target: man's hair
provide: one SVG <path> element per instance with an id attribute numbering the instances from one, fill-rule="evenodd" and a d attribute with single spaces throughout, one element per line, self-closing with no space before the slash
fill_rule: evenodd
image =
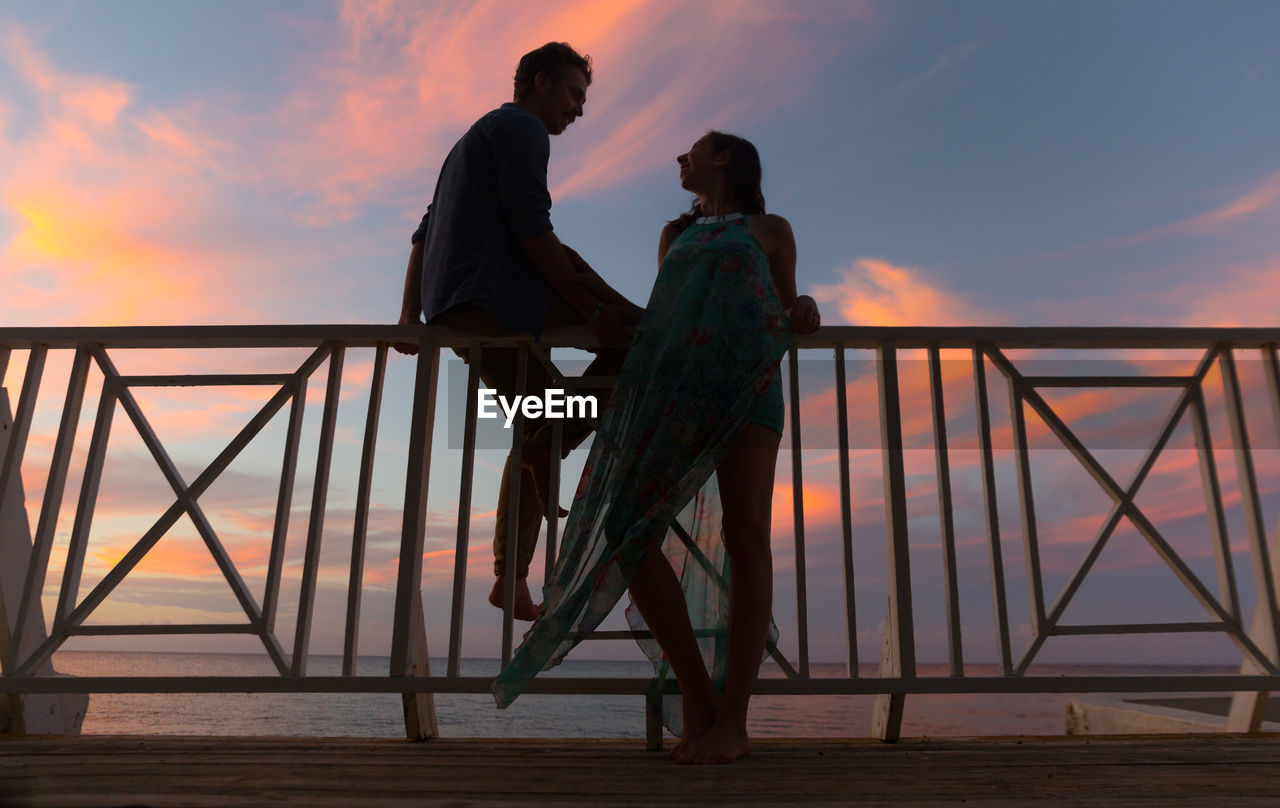
<path id="1" fill-rule="evenodd" d="M 520 57 L 514 79 L 514 98 L 518 102 L 534 90 L 536 75 L 540 72 L 545 73 L 555 81 L 559 81 L 562 77 L 564 68 L 576 68 L 582 71 L 589 86 L 592 78 L 590 57 L 578 54 L 568 43 L 558 42 L 550 42 Z"/>

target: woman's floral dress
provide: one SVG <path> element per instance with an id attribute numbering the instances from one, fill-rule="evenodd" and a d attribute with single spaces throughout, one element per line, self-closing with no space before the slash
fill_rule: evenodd
<path id="1" fill-rule="evenodd" d="M 645 552 L 661 548 L 683 583 L 690 616 L 714 681 L 722 682 L 727 606 L 727 564 L 721 543 L 719 507 L 714 472 L 745 424 L 758 413 L 760 400 L 770 389 L 792 337 L 790 323 L 774 290 L 766 256 L 744 217 L 689 226 L 669 247 L 610 401 L 603 414 L 567 520 L 560 557 L 544 592 L 544 608 L 492 688 L 499 707 L 508 706 L 539 671 L 553 667 L 610 613 L 630 583 Z M 640 641 L 663 677 L 667 668 L 656 642 Z M 627 611 L 633 627 L 644 627 L 633 607 Z M 678 720 L 679 710 L 671 710 L 668 717 Z"/>

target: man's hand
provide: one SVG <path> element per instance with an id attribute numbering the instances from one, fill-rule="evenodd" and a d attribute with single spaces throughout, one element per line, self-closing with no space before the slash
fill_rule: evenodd
<path id="1" fill-rule="evenodd" d="M 787 311 L 792 323 L 794 332 L 800 334 L 812 334 L 820 325 L 820 314 L 814 300 L 805 294 L 797 297 L 795 302 Z"/>
<path id="2" fill-rule="evenodd" d="M 614 304 L 607 304 L 593 317 L 586 323 L 602 347 L 625 347 L 629 345 L 632 337 L 631 329 L 626 322 L 624 317 L 626 310 Z"/>
<path id="3" fill-rule="evenodd" d="M 413 356 L 418 353 L 418 347 L 416 343 L 393 343 L 393 348 L 398 352 L 406 355 Z M 421 324 L 417 317 L 410 318 L 407 313 L 403 313 L 398 321 L 397 325 L 419 325 Z"/>

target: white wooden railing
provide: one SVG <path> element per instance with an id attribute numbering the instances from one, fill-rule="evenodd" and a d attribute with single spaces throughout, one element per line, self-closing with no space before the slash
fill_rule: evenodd
<path id="1" fill-rule="evenodd" d="M 1258 355 L 1276 429 L 1280 432 L 1280 329 L 1025 328 L 899 328 L 829 327 L 795 341 L 787 365 L 795 559 L 795 657 L 774 653 L 787 677 L 759 681 L 760 694 L 877 694 L 874 735 L 890 740 L 898 735 L 904 697 L 920 693 L 1235 692 L 1228 728 L 1257 732 L 1268 691 L 1280 688 L 1280 612 L 1277 608 L 1278 546 L 1268 541 L 1261 496 L 1280 487 L 1280 481 L 1259 482 L 1236 357 Z M 71 352 L 73 359 L 43 498 L 30 543 L 4 537 L 5 602 L 19 604 L 0 631 L 0 692 L 12 694 L 130 692 L 378 692 L 405 694 L 410 736 L 434 735 L 431 693 L 487 693 L 490 680 L 459 675 L 476 426 L 477 373 L 469 373 L 446 672 L 429 674 L 420 591 L 441 348 L 523 345 L 520 362 L 550 361 L 548 349 L 589 344 L 586 332 L 549 332 L 539 344 L 518 338 L 481 339 L 440 328 L 337 325 L 80 328 L 0 328 L 0 379 L 14 356 L 26 356 L 23 380 L 4 389 L 6 419 L 12 390 L 19 392 L 0 455 L 0 494 L 16 490 L 47 356 L 52 351 Z M 800 355 L 834 361 L 847 677 L 810 678 L 800 379 Z M 390 344 L 418 344 L 388 675 L 355 676 L 370 486 Z M 317 574 L 344 356 L 353 347 L 375 350 L 356 497 L 341 676 L 307 674 Z M 975 418 L 1000 676 L 972 676 L 965 670 L 949 445 L 941 353 L 963 351 L 971 364 Z M 888 596 L 880 677 L 859 676 L 846 362 L 849 352 L 874 354 L 884 489 L 887 570 Z M 899 364 L 908 350 L 927 359 L 942 559 L 948 676 L 918 676 Z M 225 624 L 93 625 L 85 621 L 183 514 L 190 518 L 244 611 L 245 621 Z M 192 677 L 42 676 L 53 653 L 73 635 L 234 634 L 257 636 L 277 668 L 278 676 Z M 290 409 L 264 595 L 257 601 L 201 509 L 200 497 L 278 411 Z M 1128 519 L 1205 610 L 1202 621 L 1073 625 L 1062 618 L 1122 518 Z M 87 595 L 78 592 L 113 419 L 118 409 L 130 419 L 173 491 L 173 503 Z M 1052 492 L 1033 491 L 1025 413 L 1028 406 L 1110 498 L 1112 506 L 1077 570 L 1054 596 L 1043 583 L 1036 503 Z M 1033 676 L 1028 671 L 1048 637 L 1154 633 L 1223 633 L 1241 656 L 1209 661 L 1241 666 L 1237 673 L 1158 676 Z M 185 480 L 135 400 L 133 390 L 143 387 L 263 385 L 277 390 L 196 479 Z M 1107 471 L 1040 392 L 1053 387 L 1173 387 L 1178 396 L 1131 479 L 1122 485 Z M 1218 582 L 1214 593 L 1136 505 L 1135 497 L 1185 416 L 1194 432 Z M 327 363 L 327 376 L 296 625 L 288 652 L 275 630 L 283 562 L 308 380 Z M 998 504 L 1013 493 L 997 487 L 987 373 L 991 367 L 1007 382 L 1031 633 L 1027 647 L 1014 654 Z M 214 375 L 122 375 L 112 357 L 134 349 L 287 348 L 312 349 L 305 361 L 287 373 Z M 1206 378 L 1215 367 L 1220 373 L 1248 549 L 1254 606 L 1248 621 L 1242 607 L 1205 399 Z M 1200 358 L 1193 372 L 1173 375 L 1032 375 L 1019 368 L 1028 352 L 1067 351 L 1093 355 L 1122 351 L 1193 353 Z M 103 382 L 53 614 L 43 615 L 42 599 L 89 373 L 95 368 Z M 642 694 L 647 679 L 539 678 L 530 693 Z M 21 499 L 0 495 L 1 525 L 27 524 Z M 507 608 L 500 652 L 504 662 L 512 653 L 513 624 Z M 558 525 L 552 517 L 546 544 L 546 569 L 554 565 Z M 525 423 L 518 415 L 512 428 L 513 446 L 519 448 Z M 658 739 L 653 699 L 648 710 L 651 743 Z M 630 637 L 630 633 L 601 631 L 594 639 Z M 559 499 L 559 468 L 551 492 Z"/>

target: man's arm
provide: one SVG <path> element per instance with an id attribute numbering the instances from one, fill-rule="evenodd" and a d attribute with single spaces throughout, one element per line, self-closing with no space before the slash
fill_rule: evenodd
<path id="1" fill-rule="evenodd" d="M 644 310 L 632 302 L 612 287 L 573 249 L 567 245 L 562 245 L 574 269 L 578 273 L 580 281 L 602 302 L 619 306 L 624 311 L 624 319 L 630 322 L 638 322 Z"/>
<path id="2" fill-rule="evenodd" d="M 602 344 L 611 346 L 628 344 L 630 335 L 623 321 L 623 308 L 597 296 L 584 279 L 590 277 L 575 270 L 566 250 L 552 230 L 546 230 L 534 236 L 517 240 L 520 247 L 537 271 L 541 273 L 551 288 L 565 298 L 571 306 L 583 316 L 593 333 Z"/>
<path id="3" fill-rule="evenodd" d="M 414 242 L 408 262 L 406 272 L 399 325 L 420 324 L 422 312 L 421 302 L 422 264 L 425 241 L 420 239 Z M 400 353 L 414 356 L 417 352 L 417 345 L 413 343 L 396 343 L 392 346 Z"/>
<path id="4" fill-rule="evenodd" d="M 401 312 L 399 321 L 400 325 L 420 323 L 422 313 L 421 296 L 424 241 L 420 240 L 413 244 L 406 271 Z"/>

